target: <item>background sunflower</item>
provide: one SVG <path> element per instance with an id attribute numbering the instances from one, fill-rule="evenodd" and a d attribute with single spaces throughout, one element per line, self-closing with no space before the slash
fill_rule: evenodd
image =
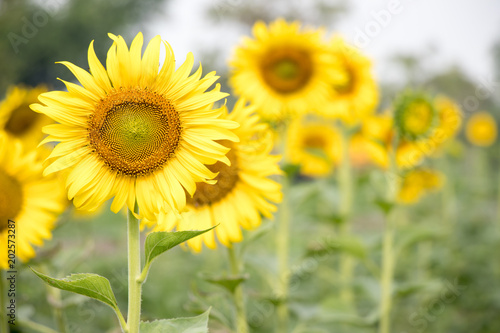
<path id="1" fill-rule="evenodd" d="M 0 243 L 3 249 L 7 249 L 7 221 L 12 219 L 15 223 L 15 234 L 16 254 L 21 261 L 26 262 L 37 254 L 33 246 L 42 246 L 44 242 L 52 237 L 52 231 L 60 214 L 64 211 L 67 206 L 63 184 L 55 176 L 47 177 L 42 177 L 43 163 L 43 158 L 39 155 L 44 153 L 24 149 L 21 142 L 8 136 L 5 132 L 0 132 L 0 213 L 1 217 L 0 228 Z M 0 269 L 7 269 L 7 251 L 0 251 Z"/>
<path id="2" fill-rule="evenodd" d="M 319 29 L 302 28 L 299 22 L 288 23 L 283 19 L 278 19 L 268 25 L 263 22 L 258 22 L 252 27 L 253 38 L 245 38 L 236 49 L 232 58 L 229 63 L 231 68 L 230 82 L 236 94 L 257 105 L 259 112 L 264 119 L 275 120 L 286 118 L 291 115 L 319 109 L 327 100 L 329 93 L 329 83 L 333 81 L 343 79 L 335 66 L 336 60 L 326 49 L 323 39 L 323 31 Z"/>
<path id="3" fill-rule="evenodd" d="M 43 85 L 38 86 L 34 88 L 30 88 L 22 85 L 12 86 L 8 89 L 5 99 L 0 104 L 0 128 L 4 130 L 7 134 L 20 140 L 28 147 L 36 147 L 45 135 L 42 132 L 42 127 L 53 122 L 49 117 L 35 112 L 30 109 L 29 105 L 33 103 L 37 102 L 38 95 L 47 91 L 47 87 Z"/>
<path id="4" fill-rule="evenodd" d="M 225 140 L 224 144 L 231 149 L 228 154 L 231 165 L 226 165 L 220 162 L 209 166 L 210 170 L 218 173 L 215 184 L 198 183 L 196 191 L 192 197 L 188 197 L 186 207 L 187 211 L 178 216 L 174 214 L 160 214 L 154 231 L 175 229 L 179 231 L 197 229 L 206 229 L 217 225 L 216 229 L 188 241 L 187 245 L 196 252 L 202 251 L 202 243 L 213 250 L 216 246 L 215 238 L 226 247 L 231 247 L 233 242 L 240 242 L 242 238 L 241 228 L 252 230 L 261 224 L 261 215 L 267 218 L 272 218 L 272 213 L 276 211 L 275 204 L 280 202 L 282 197 L 281 185 L 272 179 L 272 176 L 281 174 L 278 164 L 280 156 L 271 155 L 272 141 L 267 126 L 261 123 L 254 106 L 247 106 L 245 100 L 240 99 L 231 112 L 224 117 L 238 123 L 240 127 L 234 130 L 241 142 L 234 143 Z"/>

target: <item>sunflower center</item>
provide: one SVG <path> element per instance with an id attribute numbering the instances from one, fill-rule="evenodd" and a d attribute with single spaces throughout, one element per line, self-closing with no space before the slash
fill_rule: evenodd
<path id="1" fill-rule="evenodd" d="M 17 180 L 6 173 L 4 170 L 0 169 L 0 232 L 4 231 L 7 227 L 8 223 L 8 219 L 15 219 L 22 207 L 23 195 L 21 186 Z"/>
<path id="2" fill-rule="evenodd" d="M 217 184 L 212 185 L 204 183 L 197 183 L 196 191 L 192 198 L 188 194 L 187 199 L 187 203 L 197 207 L 216 203 L 226 197 L 234 188 L 239 178 L 238 173 L 239 170 L 237 157 L 235 151 L 231 142 L 227 140 L 221 140 L 219 143 L 231 149 L 226 155 L 231 163 L 231 167 L 221 162 L 216 162 L 215 164 L 207 166 L 212 172 L 216 172 L 220 173 L 214 178 L 217 180 Z"/>
<path id="3" fill-rule="evenodd" d="M 135 176 L 146 175 L 162 167 L 174 154 L 179 144 L 182 128 L 179 115 L 171 101 L 151 91 L 136 89 L 123 89 L 110 94 L 97 105 L 95 112 L 89 119 L 88 129 L 90 144 L 101 158 L 111 169 L 127 175 Z"/>
<path id="4" fill-rule="evenodd" d="M 346 66 L 345 71 L 345 80 L 341 82 L 334 84 L 334 90 L 338 93 L 343 95 L 346 94 L 353 92 L 355 85 L 355 73 L 352 68 Z"/>
<path id="5" fill-rule="evenodd" d="M 10 133 L 16 136 L 21 135 L 32 127 L 36 122 L 41 115 L 35 112 L 30 109 L 28 104 L 23 104 L 15 109 L 10 116 L 5 126 L 5 130 Z"/>
<path id="6" fill-rule="evenodd" d="M 303 142 L 305 147 L 311 149 L 325 149 L 327 145 L 325 138 L 319 135 L 309 135 L 304 138 L 304 142 Z"/>
<path id="7" fill-rule="evenodd" d="M 410 105 L 408 109 L 405 113 L 404 120 L 404 127 L 407 132 L 415 136 L 420 136 L 426 134 L 432 125 L 433 121 L 434 113 L 431 107 L 427 102 L 421 101 L 416 101 Z"/>
<path id="8" fill-rule="evenodd" d="M 261 64 L 261 69 L 264 81 L 273 89 L 281 93 L 293 93 L 303 88 L 309 81 L 312 75 L 312 62 L 309 54 L 301 50 L 290 48 L 283 48 L 270 51 L 265 56 Z"/>

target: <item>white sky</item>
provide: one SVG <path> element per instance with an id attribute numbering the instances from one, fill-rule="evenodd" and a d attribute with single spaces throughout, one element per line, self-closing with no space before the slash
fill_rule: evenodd
<path id="1" fill-rule="evenodd" d="M 500 0 L 349 0 L 351 9 L 347 15 L 340 18 L 336 26 L 339 32 L 343 34 L 347 40 L 358 46 L 374 60 L 376 73 L 379 78 L 392 80 L 397 77 L 397 66 L 390 62 L 390 56 L 396 53 L 406 53 L 425 55 L 427 68 L 447 67 L 452 64 L 459 64 L 475 80 L 490 76 L 493 66 L 490 53 L 493 42 L 500 39 Z M 224 21 L 224 8 L 221 9 L 221 18 L 216 24 L 204 17 L 204 9 L 217 2 L 213 0 L 171 0 L 165 8 L 165 14 L 149 23 L 148 36 L 159 34 L 172 45 L 177 59 L 182 60 L 190 50 L 199 61 L 200 50 L 214 49 L 214 43 L 219 45 L 220 57 L 227 59 L 244 32 L 237 29 L 231 24 Z M 383 24 L 377 21 L 374 13 L 383 11 L 387 13 L 390 8 L 396 8 L 390 16 L 385 18 Z M 225 0 L 226 6 L 236 6 L 246 0 Z M 366 33 L 366 38 L 362 40 L 361 32 Z M 429 51 L 431 45 L 435 47 L 433 53 Z"/>

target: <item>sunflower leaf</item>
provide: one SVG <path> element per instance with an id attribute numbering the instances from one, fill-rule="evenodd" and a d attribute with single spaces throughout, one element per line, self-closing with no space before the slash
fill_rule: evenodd
<path id="1" fill-rule="evenodd" d="M 249 278 L 249 274 L 243 274 L 231 276 L 216 276 L 209 274 L 201 274 L 201 278 L 210 283 L 221 286 L 227 290 L 231 293 L 234 293 L 236 289 L 241 283 L 245 281 Z"/>
<path id="2" fill-rule="evenodd" d="M 30 267 L 35 274 L 49 285 L 56 288 L 90 297 L 100 301 L 110 306 L 116 311 L 118 311 L 117 301 L 111 287 L 109 280 L 96 274 L 88 273 L 71 274 L 71 275 L 65 278 L 61 279 L 52 278 L 37 271 Z"/>
<path id="3" fill-rule="evenodd" d="M 214 227 L 204 230 L 183 231 L 171 232 L 154 232 L 149 234 L 146 239 L 145 244 L 145 249 L 146 267 L 148 267 L 155 258 L 161 254 L 182 243 L 190 239 L 200 235 L 211 230 L 215 228 L 215 225 Z"/>
<path id="4" fill-rule="evenodd" d="M 207 311 L 200 315 L 195 317 L 181 318 L 167 319 L 161 320 L 157 320 L 150 322 L 140 322 L 140 333 L 152 333 L 156 332 L 169 333 L 208 333 L 208 322 L 210 310 L 209 308 Z"/>

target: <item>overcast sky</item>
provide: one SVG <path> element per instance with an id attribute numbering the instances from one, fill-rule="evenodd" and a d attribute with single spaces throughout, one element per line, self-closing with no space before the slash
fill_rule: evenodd
<path id="1" fill-rule="evenodd" d="M 341 17 L 336 26 L 339 32 L 343 34 L 347 40 L 361 48 L 364 52 L 374 59 L 376 73 L 379 78 L 392 79 L 397 78 L 397 67 L 390 61 L 390 57 L 396 53 L 408 53 L 426 56 L 426 68 L 446 67 L 455 63 L 460 65 L 475 81 L 490 75 L 493 67 L 490 53 L 493 42 L 500 39 L 500 0 L 349 0 L 348 4 L 351 9 L 348 14 Z M 239 42 L 242 32 L 225 22 L 222 15 L 217 25 L 205 18 L 204 9 L 217 2 L 209 0 L 171 0 L 165 9 L 166 15 L 149 23 L 148 35 L 159 34 L 171 44 L 178 59 L 183 59 L 188 52 L 192 51 L 198 59 L 202 49 L 213 49 L 214 42 L 220 45 L 220 57 L 227 59 L 235 45 Z M 243 0 L 224 0 L 228 6 L 239 5 Z"/>

